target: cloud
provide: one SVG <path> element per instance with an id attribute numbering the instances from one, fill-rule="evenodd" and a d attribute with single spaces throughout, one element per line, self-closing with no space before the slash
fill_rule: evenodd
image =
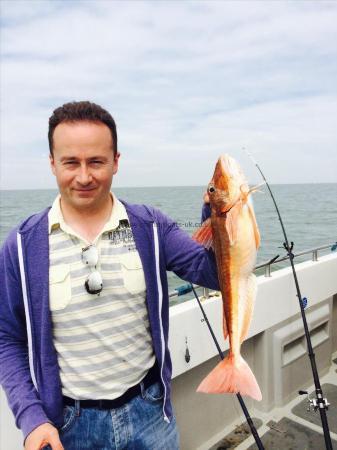
<path id="1" fill-rule="evenodd" d="M 239 158 L 251 178 L 256 178 L 253 167 L 242 156 L 240 149 L 244 144 L 257 153 L 272 182 L 337 181 L 335 172 L 337 135 L 334 119 L 337 114 L 336 76 L 337 72 L 337 5 L 333 2 L 155 2 L 82 1 L 70 2 L 40 1 L 2 1 L 1 98 L 1 188 L 32 188 L 41 186 L 54 187 L 53 176 L 44 176 L 47 166 L 47 121 L 54 108 L 67 101 L 89 99 L 103 105 L 113 114 L 117 122 L 122 153 L 121 168 L 117 181 L 120 185 L 193 185 L 207 182 L 218 154 L 225 151 Z M 13 170 L 21 176 L 12 177 Z"/>

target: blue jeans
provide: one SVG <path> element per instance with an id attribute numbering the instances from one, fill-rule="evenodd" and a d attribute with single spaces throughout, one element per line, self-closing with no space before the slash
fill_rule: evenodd
<path id="1" fill-rule="evenodd" d="M 145 389 L 142 385 L 142 392 L 120 408 L 105 410 L 94 408 L 80 408 L 79 402 L 75 402 L 75 406 L 64 406 L 64 423 L 59 431 L 61 442 L 66 450 L 179 450 L 178 433 L 175 418 L 169 423 L 165 422 L 163 416 L 163 397 L 161 383 L 156 383 Z M 50 445 L 44 449 L 50 449 Z"/>

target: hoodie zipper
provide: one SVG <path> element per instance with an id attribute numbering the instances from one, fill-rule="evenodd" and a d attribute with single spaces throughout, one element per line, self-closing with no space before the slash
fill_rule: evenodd
<path id="1" fill-rule="evenodd" d="M 159 243 L 157 225 L 156 223 L 153 223 L 154 239 L 155 260 L 156 266 L 156 275 L 158 292 L 159 308 L 159 319 L 161 342 L 161 347 L 162 359 L 161 363 L 160 372 L 161 379 L 164 389 L 164 393 L 163 410 L 164 420 L 169 423 L 171 423 L 165 412 L 165 407 L 167 395 L 167 388 L 163 378 L 163 372 L 165 353 L 165 345 L 163 328 L 162 319 L 162 313 L 163 293 L 160 274 L 159 255 Z"/>
<path id="2" fill-rule="evenodd" d="M 28 348 L 29 366 L 30 370 L 31 378 L 35 388 L 38 391 L 37 383 L 34 368 L 33 346 L 32 343 L 32 334 L 31 321 L 28 302 L 28 295 L 27 290 L 25 269 L 24 262 L 22 243 L 22 237 L 20 233 L 17 233 L 17 240 L 18 256 L 20 272 L 22 290 L 26 321 L 27 334 Z"/>

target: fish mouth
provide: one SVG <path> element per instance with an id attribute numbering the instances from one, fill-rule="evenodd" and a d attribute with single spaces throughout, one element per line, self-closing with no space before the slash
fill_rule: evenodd
<path id="1" fill-rule="evenodd" d="M 240 187 L 244 181 L 244 177 L 240 167 L 234 158 L 226 154 L 219 156 L 211 183 L 215 187 L 217 192 L 212 196 L 211 201 L 218 212 L 218 214 L 225 215 L 234 205 L 239 200 L 241 193 Z"/>
<path id="2" fill-rule="evenodd" d="M 235 159 L 227 154 L 223 154 L 218 159 L 213 177 L 213 181 L 225 187 L 225 191 L 236 186 L 240 186 L 246 183 L 246 180 L 241 168 Z"/>
<path id="3" fill-rule="evenodd" d="M 219 161 L 223 175 L 227 177 L 228 178 L 232 179 L 238 175 L 238 165 L 234 159 L 230 156 L 226 154 L 220 156 L 218 161 Z"/>
<path id="4" fill-rule="evenodd" d="M 229 191 L 230 181 L 233 177 L 231 168 L 231 164 L 230 160 L 232 159 L 227 155 L 223 155 L 218 158 L 213 177 L 213 181 L 216 188 L 227 192 Z"/>

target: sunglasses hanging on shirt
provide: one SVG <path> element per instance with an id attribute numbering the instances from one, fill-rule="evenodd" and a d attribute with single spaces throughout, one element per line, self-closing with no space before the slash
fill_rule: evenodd
<path id="1" fill-rule="evenodd" d="M 101 274 L 96 270 L 96 266 L 98 262 L 98 251 L 95 245 L 90 245 L 82 249 L 82 261 L 93 271 L 89 275 L 85 282 L 85 287 L 86 291 L 90 294 L 100 294 L 103 288 L 103 282 Z"/>

